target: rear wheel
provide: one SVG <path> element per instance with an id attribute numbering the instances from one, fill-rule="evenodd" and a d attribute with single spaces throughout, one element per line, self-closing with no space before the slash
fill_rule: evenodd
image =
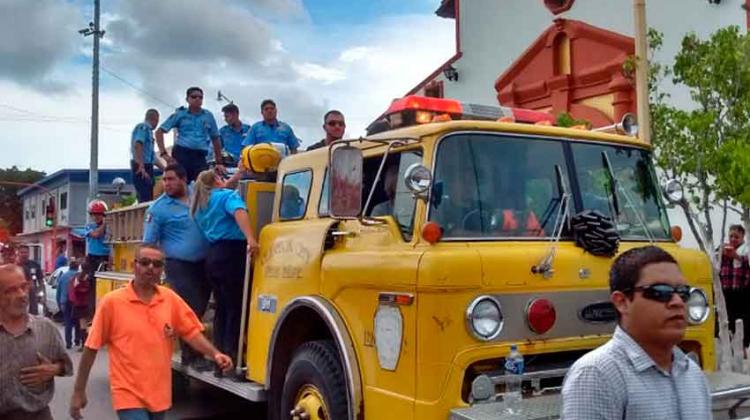
<path id="1" fill-rule="evenodd" d="M 306 343 L 299 347 L 293 357 L 285 378 L 282 392 L 279 418 L 286 419 L 291 418 L 297 420 L 307 419 L 314 420 L 346 420 L 348 416 L 348 407 L 346 381 L 340 361 L 337 349 L 331 340 L 321 340 Z"/>

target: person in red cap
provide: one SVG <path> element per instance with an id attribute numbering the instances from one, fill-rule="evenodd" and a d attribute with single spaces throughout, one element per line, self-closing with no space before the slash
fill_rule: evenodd
<path id="1" fill-rule="evenodd" d="M 102 263 L 107 263 L 109 259 L 110 247 L 105 242 L 107 231 L 106 232 L 105 214 L 108 209 L 106 203 L 100 200 L 92 200 L 88 206 L 88 211 L 93 221 L 85 226 L 86 249 L 86 262 L 89 268 L 88 272 L 86 273 L 89 280 L 89 307 L 93 315 L 96 304 L 96 285 L 95 274 Z"/>

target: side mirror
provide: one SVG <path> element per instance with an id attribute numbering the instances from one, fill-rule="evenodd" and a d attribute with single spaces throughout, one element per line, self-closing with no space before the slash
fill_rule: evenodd
<path id="1" fill-rule="evenodd" d="M 347 145 L 333 148 L 329 165 L 331 177 L 329 200 L 329 212 L 332 217 L 336 218 L 353 219 L 358 218 L 361 212 L 362 203 L 363 173 L 363 155 L 359 148 Z"/>
<path id="2" fill-rule="evenodd" d="M 670 179 L 664 184 L 663 189 L 664 194 L 667 200 L 672 204 L 676 204 L 680 202 L 684 199 L 684 190 L 682 184 L 676 179 Z"/>
<path id="3" fill-rule="evenodd" d="M 420 163 L 414 163 L 407 168 L 404 174 L 404 183 L 407 188 L 414 196 L 422 199 L 426 199 L 429 190 L 432 184 L 432 175 L 429 169 Z"/>

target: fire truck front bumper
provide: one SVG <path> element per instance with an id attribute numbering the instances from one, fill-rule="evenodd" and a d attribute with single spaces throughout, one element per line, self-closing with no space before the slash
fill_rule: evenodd
<path id="1" fill-rule="evenodd" d="M 496 401 L 480 403 L 475 404 L 469 407 L 453 409 L 450 414 L 450 420 L 502 420 L 506 419 L 543 420 L 559 419 L 562 405 L 560 393 L 524 398 L 516 413 L 511 414 L 507 412 L 504 404 L 501 400 L 501 395 L 496 396 Z M 714 413 L 727 413 L 728 418 L 737 420 L 738 411 L 742 405 L 750 400 L 750 375 L 727 372 L 713 372 L 706 375 L 710 385 Z"/>

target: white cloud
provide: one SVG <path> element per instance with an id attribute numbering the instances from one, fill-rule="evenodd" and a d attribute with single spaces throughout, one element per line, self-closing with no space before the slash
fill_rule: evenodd
<path id="1" fill-rule="evenodd" d="M 318 64 L 306 62 L 300 64 L 296 63 L 292 63 L 292 67 L 297 73 L 301 79 L 308 79 L 321 82 L 326 85 L 343 80 L 347 77 L 344 72 L 338 69 L 330 67 L 325 67 Z"/>
<path id="2" fill-rule="evenodd" d="M 343 51 L 339 57 L 339 61 L 346 63 L 350 63 L 361 60 L 365 58 L 373 52 L 373 48 L 364 46 L 357 46 Z"/>
<path id="3" fill-rule="evenodd" d="M 273 16 L 288 20 L 307 19 L 308 16 L 302 0 L 236 0 L 236 3 L 247 6 L 252 9 L 257 9 L 270 12 Z"/>
<path id="4" fill-rule="evenodd" d="M 5 0 L 0 3 L 0 78 L 44 90 L 62 90 L 65 86 L 61 81 L 49 78 L 50 72 L 59 64 L 70 57 L 79 41 L 76 27 L 79 16 L 74 6 L 62 0 L 40 0 L 31 2 L 27 0 Z"/>
<path id="5" fill-rule="evenodd" d="M 322 137 L 322 116 L 327 109 L 338 108 L 346 114 L 350 136 L 362 135 L 367 124 L 387 107 L 392 99 L 402 95 L 454 53 L 452 23 L 429 15 L 385 18 L 367 25 L 340 25 L 350 36 L 342 38 L 328 28 L 317 28 L 304 22 L 299 24 L 304 42 L 295 42 L 274 32 L 284 27 L 260 19 L 244 6 L 270 0 L 164 0 L 157 2 L 129 0 L 121 2 L 121 8 L 109 11 L 105 48 L 102 54 L 102 66 L 146 91 L 148 95 L 135 91 L 103 70 L 100 104 L 100 166 L 105 167 L 126 167 L 129 159 L 128 145 L 131 127 L 142 120 L 145 108 L 156 106 L 165 119 L 184 99 L 186 87 L 196 85 L 203 87 L 205 94 L 204 106 L 212 111 L 221 125 L 220 103 L 215 100 L 217 90 L 221 90 L 241 107 L 243 121 L 254 122 L 260 118 L 259 106 L 261 99 L 274 98 L 279 106 L 279 118 L 291 124 L 306 146 Z M 34 118 L 22 118 L 16 113 L 0 107 L 0 120 L 7 129 L 0 136 L 0 145 L 15 152 L 0 155 L 0 167 L 16 164 L 50 171 L 62 168 L 86 168 L 89 160 L 90 64 L 68 61 L 63 66 L 53 63 L 47 73 L 50 78 L 68 80 L 70 94 L 54 96 L 43 95 L 33 89 L 0 80 L 1 104 L 15 104 L 38 115 Z M 80 48 L 81 53 L 90 53 L 90 39 L 75 39 L 70 57 Z M 231 17 L 248 21 L 247 28 L 226 28 L 225 21 Z M 39 115 L 66 118 L 42 122 Z"/>

